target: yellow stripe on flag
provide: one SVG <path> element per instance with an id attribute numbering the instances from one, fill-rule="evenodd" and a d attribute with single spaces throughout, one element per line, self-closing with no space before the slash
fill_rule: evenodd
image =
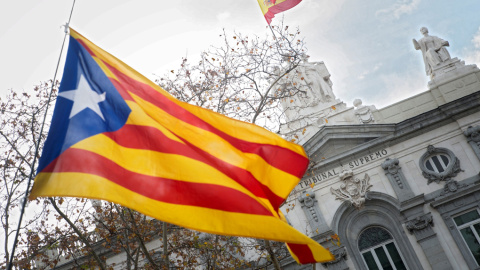
<path id="1" fill-rule="evenodd" d="M 138 105 L 144 109 L 146 113 L 159 123 L 163 125 L 175 128 L 176 135 L 182 138 L 188 138 L 189 142 L 199 148 L 237 167 L 250 171 L 255 178 L 263 184 L 268 186 L 276 194 L 281 197 L 286 198 L 291 191 L 298 183 L 298 178 L 274 167 L 267 163 L 260 157 L 254 154 L 244 153 L 233 147 L 226 141 L 214 134 L 186 123 L 179 123 L 178 119 L 165 112 L 159 108 L 139 98 L 132 95 Z"/>
<path id="2" fill-rule="evenodd" d="M 38 186 L 44 186 L 38 196 L 78 196 L 79 192 L 84 197 L 94 199 L 106 199 L 133 209 L 140 209 L 142 213 L 149 216 L 156 217 L 161 213 L 162 220 L 174 224 L 197 230 L 201 230 L 209 233 L 231 235 L 232 232 L 241 237 L 261 237 L 277 241 L 293 243 L 308 243 L 323 256 L 330 258 L 329 252 L 313 240 L 299 232 L 285 222 L 278 218 L 265 216 L 227 212 L 191 206 L 175 205 L 156 201 L 140 195 L 113 183 L 107 179 L 93 175 L 87 175 L 75 173 L 42 173 L 37 176 Z M 205 218 L 207 216 L 214 216 L 218 219 L 227 221 L 222 225 Z M 265 235 L 260 236 L 252 231 L 263 231 Z"/>

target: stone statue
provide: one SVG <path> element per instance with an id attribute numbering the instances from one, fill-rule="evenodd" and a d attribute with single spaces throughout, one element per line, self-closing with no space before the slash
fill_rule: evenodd
<path id="1" fill-rule="evenodd" d="M 301 66 L 305 74 L 305 80 L 312 90 L 309 94 L 309 98 L 316 100 L 323 103 L 327 103 L 332 101 L 336 98 L 331 88 L 330 74 L 327 70 L 323 62 L 309 62 L 307 56 L 302 57 L 303 62 Z"/>
<path id="2" fill-rule="evenodd" d="M 449 46 L 449 42 L 437 37 L 428 35 L 428 29 L 425 27 L 421 27 L 420 32 L 425 36 L 418 41 L 413 38 L 413 43 L 416 50 L 421 50 L 423 56 L 425 67 L 426 74 L 433 77 L 433 68 L 448 60 L 451 58 L 449 53 L 445 47 Z"/>

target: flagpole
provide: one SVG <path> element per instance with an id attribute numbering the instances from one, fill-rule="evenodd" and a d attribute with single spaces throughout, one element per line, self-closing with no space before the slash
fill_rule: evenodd
<path id="1" fill-rule="evenodd" d="M 274 266 L 275 269 L 281 269 L 278 261 L 276 257 L 272 255 L 272 259 Z M 271 31 L 274 38 L 277 44 L 278 44 L 278 38 L 277 38 L 275 33 L 271 25 L 268 22 L 268 26 Z M 271 251 L 271 248 L 269 240 L 265 239 L 264 240 L 266 244 L 268 250 L 269 248 Z M 312 269 L 315 270 L 316 268 L 316 263 L 312 263 Z M 282 21 L 283 23 L 283 18 Z"/>
<path id="2" fill-rule="evenodd" d="M 167 251 L 168 251 L 167 248 L 167 224 L 164 220 L 163 222 L 162 227 L 163 246 L 163 250 L 164 264 L 166 267 L 166 269 L 169 269 L 169 257 Z"/>
<path id="3" fill-rule="evenodd" d="M 278 40 L 273 30 L 273 29 L 269 23 L 268 26 L 272 33 L 275 40 L 278 42 Z"/>
<path id="4" fill-rule="evenodd" d="M 276 35 L 274 31 L 272 26 L 271 26 L 269 22 L 268 26 L 272 33 L 274 39 L 277 45 L 279 44 L 279 40 Z M 281 29 L 283 28 L 283 17 L 282 19 L 282 27 L 280 29 L 279 33 L 281 33 Z M 280 55 L 284 56 L 281 54 L 280 53 L 280 52 L 279 53 Z M 279 27 L 278 25 L 277 27 Z M 278 51 L 278 48 L 277 49 Z"/>
<path id="5" fill-rule="evenodd" d="M 65 33 L 62 44 L 59 57 L 57 63 L 50 91 L 43 119 L 39 134 L 40 134 L 36 144 L 33 161 L 30 170 L 30 174 L 28 180 L 24 198 L 21 210 L 17 228 L 10 257 L 8 264 L 7 270 L 11 270 L 13 267 L 13 261 L 16 247 L 23 217 L 25 211 L 26 205 L 28 198 L 28 194 L 31 184 L 32 179 L 34 175 L 35 167 L 40 146 L 42 136 L 41 135 L 43 132 L 48 111 L 49 107 L 52 97 L 53 89 L 55 85 L 56 79 L 64 47 L 66 38 L 68 34 L 68 29 L 72 16 L 76 0 L 73 0 L 73 2 L 68 21 L 64 26 L 65 27 L 64 31 Z"/>
<path id="6" fill-rule="evenodd" d="M 269 252 L 271 253 L 272 257 L 272 261 L 275 269 L 277 270 L 281 269 L 278 261 L 276 257 L 271 248 L 270 241 L 266 239 L 264 239 L 266 246 Z M 278 45 L 278 40 L 273 29 L 269 23 L 268 26 L 269 27 L 276 42 Z"/>

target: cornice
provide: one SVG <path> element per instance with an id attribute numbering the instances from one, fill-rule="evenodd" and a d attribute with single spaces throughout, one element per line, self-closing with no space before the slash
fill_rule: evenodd
<path id="1" fill-rule="evenodd" d="M 348 150 L 323 160 L 317 160 L 314 168 L 328 168 L 337 166 L 348 163 L 349 160 L 369 154 L 379 150 L 402 142 L 442 126 L 453 122 L 458 119 L 474 113 L 480 111 L 480 91 L 477 92 L 440 106 L 433 110 L 423 113 L 411 118 L 395 124 L 346 125 L 326 126 L 322 127 L 318 132 L 303 145 L 306 151 L 311 155 L 318 151 L 323 145 L 327 144 L 329 140 L 339 139 L 368 138 L 375 138 Z"/>

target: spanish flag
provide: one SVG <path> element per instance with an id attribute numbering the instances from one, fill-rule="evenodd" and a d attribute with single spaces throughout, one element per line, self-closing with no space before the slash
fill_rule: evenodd
<path id="1" fill-rule="evenodd" d="M 294 7 L 302 1 L 303 0 L 258 0 L 259 5 L 266 20 L 269 26 L 276 13 L 277 14 L 284 11 L 285 11 Z"/>
<path id="2" fill-rule="evenodd" d="M 309 251 L 296 260 L 302 263 L 331 260 L 331 254 L 312 239 L 299 232 L 282 220 L 279 208 L 304 173 L 308 164 L 303 148 L 255 125 L 231 119 L 208 110 L 176 100 L 164 90 L 116 58 L 95 45 L 71 28 L 69 49 L 50 128 L 40 161 L 30 198 L 54 196 L 80 197 L 105 200 L 123 205 L 160 220 L 188 228 L 209 233 L 268 239 L 307 246 Z"/>

